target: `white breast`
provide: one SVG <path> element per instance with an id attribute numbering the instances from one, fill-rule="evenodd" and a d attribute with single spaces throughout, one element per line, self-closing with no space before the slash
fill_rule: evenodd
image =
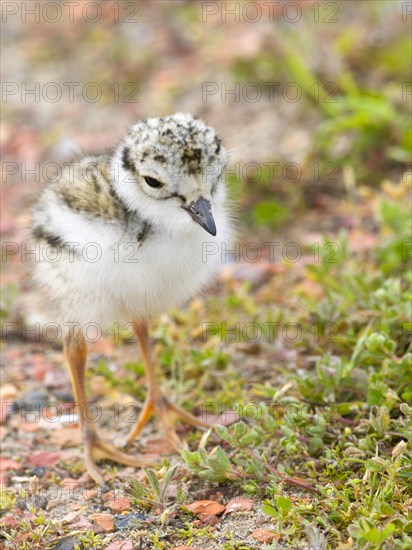
<path id="1" fill-rule="evenodd" d="M 218 233 L 216 237 L 211 236 L 191 220 L 174 234 L 161 225 L 148 234 L 140 246 L 135 235 L 125 234 L 120 225 L 88 219 L 70 209 L 55 197 L 49 197 L 50 230 L 64 236 L 66 242 L 74 243 L 75 254 L 64 251 L 59 261 L 51 262 L 46 260 L 43 253 L 36 269 L 37 280 L 47 287 L 48 293 L 60 304 L 54 318 L 62 323 L 66 322 L 82 324 L 97 323 L 104 329 L 114 322 L 125 324 L 137 318 L 160 313 L 185 302 L 203 287 L 212 281 L 221 263 L 221 246 L 229 240 L 230 229 L 224 210 L 214 212 Z"/>

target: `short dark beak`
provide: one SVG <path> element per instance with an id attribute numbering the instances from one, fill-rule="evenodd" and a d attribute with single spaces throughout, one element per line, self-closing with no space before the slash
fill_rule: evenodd
<path id="1" fill-rule="evenodd" d="M 193 202 L 188 206 L 183 205 L 182 208 L 189 213 L 193 220 L 197 223 L 210 234 L 214 236 L 216 235 L 216 227 L 214 219 L 211 212 L 211 206 L 210 202 L 205 199 L 200 197 L 197 201 Z"/>

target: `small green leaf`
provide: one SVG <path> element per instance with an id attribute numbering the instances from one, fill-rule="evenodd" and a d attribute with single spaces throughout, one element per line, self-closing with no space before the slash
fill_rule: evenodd
<path id="1" fill-rule="evenodd" d="M 233 438 L 234 443 L 237 443 L 241 437 L 245 435 L 248 431 L 248 426 L 242 421 L 240 421 L 236 423 L 234 427 Z"/>
<path id="2" fill-rule="evenodd" d="M 278 516 L 278 512 L 276 511 L 274 507 L 267 503 L 266 503 L 262 505 L 262 509 L 263 513 L 272 517 L 276 517 Z"/>
<path id="3" fill-rule="evenodd" d="M 381 539 L 381 533 L 377 528 L 373 528 L 363 533 L 362 532 L 362 537 L 368 541 L 376 545 L 380 543 Z"/>
<path id="4" fill-rule="evenodd" d="M 228 430 L 225 426 L 217 424 L 216 426 L 215 424 L 215 429 L 218 435 L 224 440 L 230 443 L 232 443 L 232 438 L 228 431 Z"/>
<path id="5" fill-rule="evenodd" d="M 186 501 L 188 495 L 186 489 L 181 485 L 180 484 L 177 488 L 176 493 L 176 498 L 179 503 L 182 504 Z"/>
<path id="6" fill-rule="evenodd" d="M 145 467 L 144 466 L 144 470 L 146 474 L 152 489 L 158 498 L 160 497 L 160 488 L 158 480 L 155 473 L 152 469 Z"/>
<path id="7" fill-rule="evenodd" d="M 386 526 L 381 532 L 381 537 L 380 541 L 381 543 L 383 542 L 396 530 L 396 526 L 394 524 L 390 523 L 386 525 Z"/>
<path id="8" fill-rule="evenodd" d="M 248 433 L 241 438 L 238 443 L 240 448 L 241 447 L 248 447 L 252 444 L 256 442 L 259 438 L 256 432 L 252 431 Z"/>
<path id="9" fill-rule="evenodd" d="M 164 481 L 165 487 L 169 484 L 173 477 L 178 467 L 177 463 L 176 465 L 168 469 L 167 473 L 166 473 Z"/>
<path id="10" fill-rule="evenodd" d="M 199 452 L 196 451 L 192 452 L 187 450 L 183 450 L 182 453 L 182 457 L 184 460 L 187 466 L 192 469 L 197 469 L 201 463 L 201 458 Z"/>
<path id="11" fill-rule="evenodd" d="M 173 477 L 178 467 L 177 463 L 176 465 L 168 469 L 166 473 L 160 498 L 161 502 L 163 502 L 165 497 L 165 493 L 169 484 Z"/>
<path id="12" fill-rule="evenodd" d="M 219 470 L 221 470 L 225 471 L 230 470 L 231 467 L 229 459 L 224 451 L 221 447 L 217 447 L 216 450 L 216 458 L 217 462 L 219 465 Z"/>
<path id="13" fill-rule="evenodd" d="M 129 482 L 132 488 L 133 492 L 133 496 L 136 498 L 140 498 L 143 496 L 144 492 L 144 488 L 143 486 L 138 479 L 134 478 L 129 478 Z"/>
<path id="14" fill-rule="evenodd" d="M 373 528 L 373 523 L 368 519 L 364 517 L 361 517 L 359 521 L 359 526 L 362 531 L 362 536 L 364 536 L 363 533 L 367 533 L 369 530 Z"/>
<path id="15" fill-rule="evenodd" d="M 289 497 L 285 497 L 281 495 L 279 495 L 276 499 L 276 504 L 279 510 L 283 516 L 286 516 L 289 512 L 292 506 L 292 501 Z"/>
<path id="16" fill-rule="evenodd" d="M 412 533 L 412 520 L 410 520 L 405 523 L 403 527 L 403 532 L 408 533 Z"/>
<path id="17" fill-rule="evenodd" d="M 380 505 L 380 511 L 383 515 L 390 516 L 395 514 L 395 510 L 387 503 L 386 502 L 382 502 Z"/>

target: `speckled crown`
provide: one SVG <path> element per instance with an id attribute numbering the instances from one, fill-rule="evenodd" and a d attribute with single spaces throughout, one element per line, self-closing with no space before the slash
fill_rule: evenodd
<path id="1" fill-rule="evenodd" d="M 140 163 L 150 160 L 169 166 L 174 166 L 182 171 L 192 175 L 201 173 L 204 166 L 216 163 L 224 164 L 226 160 L 226 153 L 215 131 L 203 122 L 189 114 L 177 113 L 169 116 L 157 118 L 149 118 L 134 125 L 129 132 L 126 140 L 129 147 L 125 148 L 123 154 L 123 164 L 130 170 L 135 162 Z"/>

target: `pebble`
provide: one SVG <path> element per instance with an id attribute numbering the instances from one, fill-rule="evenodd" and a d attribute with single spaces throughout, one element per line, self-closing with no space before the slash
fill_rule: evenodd
<path id="1" fill-rule="evenodd" d="M 35 410 L 44 406 L 48 404 L 50 400 L 48 393 L 42 390 L 37 390 L 26 393 L 23 398 L 13 403 L 13 411 L 16 412 L 20 410 L 26 411 Z"/>
<path id="2" fill-rule="evenodd" d="M 146 516 L 139 514 L 133 512 L 125 516 L 123 515 L 116 515 L 114 519 L 115 524 L 116 528 L 120 530 L 122 529 L 126 529 L 134 527 L 139 523 L 143 522 L 147 522 Z"/>
<path id="3" fill-rule="evenodd" d="M 41 478 L 45 475 L 46 471 L 46 468 L 44 467 L 35 467 L 29 471 L 28 475 L 33 476 L 38 476 L 36 477 Z"/>
<path id="4" fill-rule="evenodd" d="M 57 542 L 52 548 L 52 550 L 74 550 L 76 544 L 80 549 L 84 548 L 77 538 L 72 536 L 73 537 L 66 537 L 58 541 Z"/>

